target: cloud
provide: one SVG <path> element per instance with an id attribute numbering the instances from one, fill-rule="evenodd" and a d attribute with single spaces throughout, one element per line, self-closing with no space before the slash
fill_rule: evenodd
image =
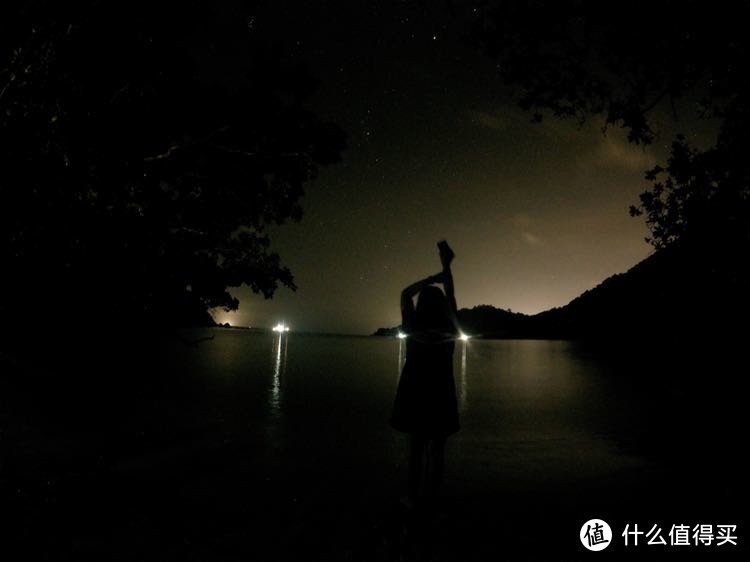
<path id="1" fill-rule="evenodd" d="M 523 238 L 526 243 L 531 246 L 536 247 L 543 245 L 543 241 L 535 235 L 529 232 L 523 232 L 522 235 Z"/>
<path id="2" fill-rule="evenodd" d="M 542 238 L 532 232 L 534 225 L 534 221 L 530 215 L 524 212 L 520 212 L 513 214 L 510 218 L 510 223 L 516 233 L 524 243 L 525 242 L 528 246 L 539 247 L 545 244 Z"/>
<path id="3" fill-rule="evenodd" d="M 615 168 L 629 172 L 643 172 L 654 167 L 657 161 L 652 149 L 630 143 L 618 132 L 610 131 L 605 135 L 603 134 L 595 138 L 595 144 L 590 151 L 582 151 L 577 160 L 578 167 L 589 169 Z"/>
<path id="4" fill-rule="evenodd" d="M 635 171 L 642 171 L 653 167 L 656 163 L 654 155 L 648 152 L 641 146 L 630 144 L 626 140 L 613 138 L 609 135 L 603 139 L 598 152 L 602 162 L 618 166 L 625 169 Z"/>

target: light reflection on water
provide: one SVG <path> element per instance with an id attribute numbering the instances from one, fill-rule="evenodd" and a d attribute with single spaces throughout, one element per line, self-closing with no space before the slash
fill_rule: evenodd
<path id="1" fill-rule="evenodd" d="M 273 375 L 270 389 L 269 408 L 271 416 L 278 419 L 281 415 L 282 395 L 281 385 L 286 367 L 289 335 L 281 332 L 273 334 Z"/>
<path id="2" fill-rule="evenodd" d="M 467 378 L 466 374 L 467 366 L 467 352 L 468 340 L 461 340 L 461 358 L 460 369 L 458 373 L 458 390 L 457 394 L 459 410 L 463 411 L 466 407 L 467 397 Z"/>
<path id="3" fill-rule="evenodd" d="M 501 341 L 471 340 L 456 343 L 454 370 L 461 430 L 451 438 L 452 468 L 487 479 L 498 477 L 547 478 L 552 474 L 591 474 L 614 466 L 626 467 L 624 459 L 615 454 L 619 443 L 648 421 L 642 414 L 641 400 L 629 390 L 628 378 L 607 376 L 608 367 L 595 358 L 579 354 L 570 343 L 555 341 Z M 191 358 L 190 368 L 200 367 L 206 388 L 220 393 L 210 406 L 217 409 L 236 407 L 236 419 L 293 460 L 298 451 L 315 449 L 353 459 L 359 455 L 380 462 L 401 462 L 402 437 L 387 424 L 405 356 L 405 342 L 396 338 L 317 336 L 301 334 L 259 334 L 229 330 L 215 330 L 216 337 Z"/>

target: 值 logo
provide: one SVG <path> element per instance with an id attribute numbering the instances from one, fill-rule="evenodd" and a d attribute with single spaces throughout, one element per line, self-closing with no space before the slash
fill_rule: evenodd
<path id="1" fill-rule="evenodd" d="M 582 526 L 580 533 L 580 539 L 582 543 L 588 550 L 595 551 L 599 551 L 605 549 L 610 543 L 612 539 L 612 532 L 610 526 L 604 521 L 600 519 L 591 519 Z"/>

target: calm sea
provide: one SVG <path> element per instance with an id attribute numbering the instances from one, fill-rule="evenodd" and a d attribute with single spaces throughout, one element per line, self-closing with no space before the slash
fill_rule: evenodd
<path id="1" fill-rule="evenodd" d="M 602 358 L 570 342 L 535 340 L 456 342 L 454 371 L 462 430 L 449 440 L 448 470 L 469 486 L 513 488 L 582 479 L 601 479 L 648 465 L 641 441 L 662 419 L 670 394 L 669 383 L 649 381 L 645 375 L 623 366 L 617 357 Z M 395 338 L 330 336 L 295 334 L 268 335 L 230 329 L 213 329 L 214 339 L 192 348 L 175 348 L 170 369 L 191 381 L 190 408 L 184 419 L 194 433 L 224 430 L 228 439 L 249 439 L 263 450 L 267 462 L 299 463 L 313 469 L 352 464 L 364 470 L 399 472 L 403 468 L 404 436 L 391 429 L 387 423 L 404 357 L 405 343 Z"/>
<path id="2" fill-rule="evenodd" d="M 15 447 L 13 479 L 20 483 L 8 488 L 23 548 L 38 548 L 50 560 L 65 552 L 74 560 L 534 560 L 581 559 L 580 528 L 588 519 L 604 518 L 618 534 L 629 524 L 670 526 L 674 524 L 746 524 L 747 469 L 732 452 L 740 450 L 744 415 L 744 395 L 727 392 L 735 372 L 714 365 L 688 380 L 670 357 L 657 361 L 625 351 L 605 353 L 565 341 L 457 341 L 453 365 L 462 430 L 449 438 L 440 516 L 425 527 L 411 521 L 398 502 L 406 490 L 407 439 L 387 425 L 404 356 L 405 343 L 395 338 L 327 336 L 291 333 L 275 335 L 219 328 L 189 333 L 189 338 L 212 338 L 192 346 L 172 341 L 158 363 L 144 361 L 142 374 L 111 381 L 104 369 L 82 396 L 79 420 L 86 438 L 51 429 L 31 435 L 25 449 L 6 438 L 3 444 Z M 631 560 L 633 552 L 615 543 L 610 552 Z M 35 399 L 19 411 L 48 411 Z M 66 414 L 77 409 L 65 400 L 52 400 Z M 638 551 L 637 557 L 662 556 L 659 550 Z"/>

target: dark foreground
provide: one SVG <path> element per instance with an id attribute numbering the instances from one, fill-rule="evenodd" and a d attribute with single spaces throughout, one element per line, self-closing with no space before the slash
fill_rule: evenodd
<path id="1" fill-rule="evenodd" d="M 632 462 L 619 460 L 617 469 L 592 474 L 583 459 L 593 452 L 573 448 L 558 458 L 523 456 L 524 443 L 465 448 L 456 440 L 449 444 L 447 472 L 441 502 L 434 510 L 407 510 L 399 503 L 407 470 L 402 461 L 405 444 L 398 439 L 362 447 L 361 439 L 374 439 L 352 432 L 359 409 L 331 403 L 321 410 L 331 412 L 326 439 L 312 439 L 299 427 L 272 427 L 254 423 L 243 393 L 209 393 L 197 381 L 183 380 L 176 387 L 174 374 L 160 369 L 158 376 L 122 378 L 123 374 L 105 378 L 87 372 L 79 383 L 5 359 L 0 380 L 2 427 L 2 548 L 19 560 L 495 560 L 682 559 L 747 559 L 750 543 L 747 472 L 738 452 L 745 447 L 743 413 L 736 410 L 745 398 L 716 388 L 688 388 L 674 409 L 666 410 L 651 434 L 634 436 Z M 657 522 L 666 538 L 671 524 L 737 524 L 738 545 L 698 547 L 644 545 L 625 547 L 620 535 L 627 523 L 646 531 Z M 599 553 L 586 552 L 577 537 L 582 524 L 593 517 L 608 520 L 615 533 L 612 546 Z M 483 472 L 482 467 L 498 457 L 508 459 L 507 469 Z M 279 441 L 270 432 L 301 436 Z"/>

